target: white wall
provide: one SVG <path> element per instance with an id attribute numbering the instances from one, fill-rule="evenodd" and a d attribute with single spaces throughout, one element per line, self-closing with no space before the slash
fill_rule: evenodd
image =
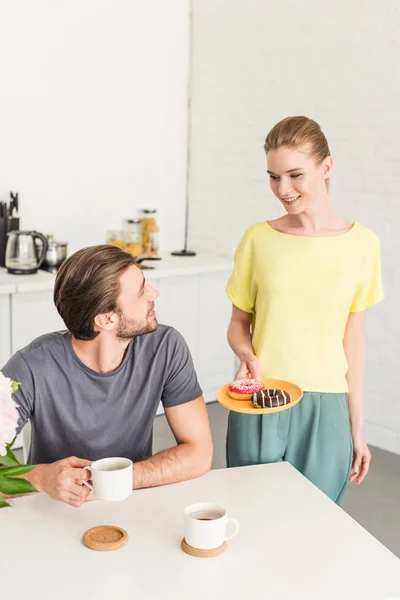
<path id="1" fill-rule="evenodd" d="M 66 3 L 47 0 L 0 0 L 0 200 L 6 200 L 9 190 L 19 191 L 23 229 L 32 228 L 68 241 L 70 253 L 85 245 L 104 243 L 107 229 L 119 228 L 122 218 L 132 216 L 137 208 L 153 206 L 160 210 L 160 242 L 164 249 L 182 248 L 183 242 L 186 160 L 187 86 L 189 55 L 189 0 L 70 0 Z"/>
<path id="2" fill-rule="evenodd" d="M 286 116 L 303 114 L 318 120 L 327 136 L 337 165 L 331 182 L 333 201 L 340 215 L 350 220 L 357 220 L 373 228 L 382 240 L 386 301 L 370 311 L 368 327 L 368 362 L 366 404 L 366 431 L 370 442 L 400 454 L 400 404 L 398 386 L 400 359 L 400 332 L 398 312 L 400 274 L 400 130 L 399 123 L 400 95 L 399 43 L 400 37 L 400 3 L 396 0 L 387 0 L 382 3 L 370 0 L 337 1 L 329 4 L 315 0 L 300 3 L 296 0 L 194 0 L 194 22 L 192 87 L 189 245 L 194 249 L 212 247 L 230 256 L 247 226 L 256 221 L 278 216 L 282 212 L 270 191 L 266 175 L 263 142 L 268 130 L 278 121 Z"/>

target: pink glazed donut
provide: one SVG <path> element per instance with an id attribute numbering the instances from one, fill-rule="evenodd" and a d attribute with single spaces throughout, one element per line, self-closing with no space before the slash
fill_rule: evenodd
<path id="1" fill-rule="evenodd" d="M 254 394 L 264 389 L 264 385 L 260 380 L 254 379 L 240 379 L 235 381 L 229 385 L 228 392 L 229 396 L 234 399 L 241 400 L 250 400 Z"/>

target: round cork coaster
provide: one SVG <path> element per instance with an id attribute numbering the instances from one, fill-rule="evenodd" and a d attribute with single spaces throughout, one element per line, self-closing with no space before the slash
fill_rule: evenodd
<path id="1" fill-rule="evenodd" d="M 98 551 L 110 551 L 119 549 L 126 545 L 129 539 L 128 534 L 124 529 L 116 526 L 105 525 L 103 526 L 98 526 L 90 529 L 85 532 L 82 539 L 84 545 L 89 548 Z"/>
<path id="2" fill-rule="evenodd" d="M 181 547 L 184 552 L 191 556 L 202 558 L 210 558 L 218 556 L 224 553 L 227 547 L 227 543 L 225 542 L 220 546 L 216 548 L 204 550 L 205 549 L 198 549 L 191 546 L 187 544 L 187 543 L 184 537 L 181 542 Z"/>

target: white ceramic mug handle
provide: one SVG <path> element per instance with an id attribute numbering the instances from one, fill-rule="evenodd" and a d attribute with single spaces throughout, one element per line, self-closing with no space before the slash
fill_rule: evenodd
<path id="1" fill-rule="evenodd" d="M 239 530 L 239 526 L 237 520 L 233 518 L 227 518 L 226 521 L 225 527 L 228 528 L 226 527 L 230 524 L 228 523 L 233 523 L 235 526 L 235 532 L 231 535 L 229 536 L 225 535 L 225 539 L 226 541 L 231 539 L 237 534 Z"/>
<path id="2" fill-rule="evenodd" d="M 89 488 L 89 489 L 93 490 L 93 486 L 90 484 L 85 480 L 83 480 L 83 484 Z M 84 469 L 89 471 L 91 474 L 91 466 L 85 466 Z"/>

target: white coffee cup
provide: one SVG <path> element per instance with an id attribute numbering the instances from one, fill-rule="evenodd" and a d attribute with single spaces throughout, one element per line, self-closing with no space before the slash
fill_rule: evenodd
<path id="1" fill-rule="evenodd" d="M 198 503 L 188 506 L 185 510 L 185 540 L 188 545 L 194 548 L 207 550 L 220 547 L 224 542 L 233 538 L 238 532 L 239 527 L 238 523 L 235 519 L 227 517 L 225 508 L 212 503 Z M 235 530 L 231 535 L 227 535 L 227 528 L 230 523 L 235 525 Z"/>
<path id="2" fill-rule="evenodd" d="M 93 490 L 97 500 L 116 501 L 120 501 L 125 499 L 132 493 L 133 481 L 133 464 L 131 459 L 116 457 L 106 458 L 93 462 L 91 466 L 83 467 L 91 473 L 92 485 L 86 481 L 82 481 L 86 486 Z"/>

